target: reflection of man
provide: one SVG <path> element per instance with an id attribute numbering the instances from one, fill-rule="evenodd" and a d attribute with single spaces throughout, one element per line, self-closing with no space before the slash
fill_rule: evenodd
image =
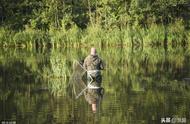
<path id="1" fill-rule="evenodd" d="M 89 88 L 84 94 L 86 100 L 90 105 L 91 103 L 92 111 L 95 112 L 97 111 L 97 108 L 98 102 L 99 104 L 103 96 L 102 89 L 103 88 L 95 89 L 91 89 Z"/>
<path id="2" fill-rule="evenodd" d="M 92 104 L 92 109 L 95 113 L 96 111 L 96 109 L 97 103 L 101 94 L 101 91 L 102 87 L 101 89 L 102 76 L 100 70 L 103 70 L 104 68 L 103 63 L 101 59 L 97 54 L 96 50 L 95 48 L 91 48 L 91 54 L 86 57 L 83 64 L 84 68 L 87 70 L 88 88 L 87 92 L 85 93 L 85 97 L 89 104 Z M 93 80 L 91 83 L 91 80 L 90 76 L 91 76 Z"/>

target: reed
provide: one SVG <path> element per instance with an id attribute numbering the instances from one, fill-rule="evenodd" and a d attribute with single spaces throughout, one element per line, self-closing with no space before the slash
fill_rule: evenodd
<path id="1" fill-rule="evenodd" d="M 0 45 L 5 47 L 11 44 L 12 44 L 13 39 L 12 39 L 14 35 L 14 32 L 5 28 L 2 28 L 1 26 L 0 31 Z"/>
<path id="2" fill-rule="evenodd" d="M 165 30 L 163 25 L 152 24 L 147 30 L 146 28 L 146 35 L 143 37 L 145 42 L 148 44 L 155 45 L 163 45 L 163 43 L 165 36 Z"/>
<path id="3" fill-rule="evenodd" d="M 181 44 L 185 42 L 185 43 L 189 41 L 187 41 L 188 33 L 185 29 L 185 27 L 182 20 L 177 20 L 173 23 L 175 24 L 169 24 L 168 27 L 168 40 L 169 44 L 171 44 L 176 45 Z"/>
<path id="4" fill-rule="evenodd" d="M 112 93 L 123 88 L 120 86 L 127 87 L 131 87 L 135 91 L 142 91 L 141 83 L 145 83 L 146 86 L 149 87 L 165 85 L 165 80 L 172 80 L 174 77 L 177 69 L 180 69 L 185 67 L 187 63 L 187 58 L 184 57 L 190 55 L 189 49 L 184 50 L 184 48 L 180 47 L 172 48 L 174 47 L 168 47 L 167 52 L 164 48 L 160 46 L 159 48 L 155 48 L 147 47 L 143 49 L 134 49 L 130 47 L 120 47 L 116 48 L 111 47 L 97 48 L 99 56 L 106 62 L 106 67 L 103 73 L 103 86 L 106 87 L 106 92 Z M 45 52 L 36 54 L 31 52 L 24 52 L 24 50 L 4 51 L 2 48 L 0 51 L 1 63 L 4 67 L 9 66 L 11 61 L 22 61 L 28 70 L 24 72 L 23 76 L 26 74 L 33 74 L 35 79 L 39 78 L 43 78 L 43 82 L 47 82 L 48 89 L 55 95 L 64 95 L 68 92 L 65 92 L 69 82 L 69 79 L 73 71 L 72 67 L 72 63 L 75 59 L 79 60 L 83 58 L 89 54 L 88 48 L 82 49 L 65 48 L 65 49 L 59 48 L 61 49 L 52 49 L 49 53 Z M 164 77 L 166 78 L 160 81 L 160 77 Z M 160 84 L 155 84 L 155 81 Z"/>
<path id="5" fill-rule="evenodd" d="M 84 29 L 84 34 L 82 34 L 81 41 L 82 44 L 94 44 L 101 45 L 101 43 L 105 40 L 104 38 L 106 38 L 106 34 L 105 36 L 103 39 L 102 36 L 103 35 L 105 34 L 102 29 L 101 25 L 96 24 L 98 25 L 96 25 L 89 25 L 85 31 Z"/>
<path id="6" fill-rule="evenodd" d="M 127 45 L 128 46 L 142 46 L 147 45 L 156 46 L 160 45 L 163 46 L 166 40 L 168 45 L 184 45 L 188 44 L 190 38 L 189 34 L 189 30 L 185 29 L 183 22 L 180 20 L 178 20 L 173 23 L 168 25 L 157 24 L 153 23 L 149 27 L 145 28 L 138 26 L 127 26 L 120 29 L 119 27 L 115 26 L 108 28 L 103 27 L 99 24 L 95 24 L 87 26 L 87 28 L 82 30 L 73 23 L 68 29 L 63 26 L 58 29 L 51 27 L 48 31 L 44 31 L 30 28 L 26 26 L 25 30 L 19 31 L 15 33 L 3 28 L 0 29 L 0 36 L 1 44 L 18 46 L 25 47 L 46 47 L 49 43 L 52 47 L 71 46 L 77 47 L 82 46 L 89 46 L 93 45 L 98 46 L 119 46 L 117 45 L 123 46 Z"/>
<path id="7" fill-rule="evenodd" d="M 25 30 L 17 32 L 14 36 L 13 39 L 15 46 L 27 47 L 31 47 L 36 46 L 43 47 L 48 43 L 49 39 L 49 37 L 46 32 L 39 30 L 37 30 L 27 27 L 26 26 Z"/>
<path id="8" fill-rule="evenodd" d="M 189 44 L 190 40 L 190 31 L 188 31 L 187 36 L 187 41 Z"/>

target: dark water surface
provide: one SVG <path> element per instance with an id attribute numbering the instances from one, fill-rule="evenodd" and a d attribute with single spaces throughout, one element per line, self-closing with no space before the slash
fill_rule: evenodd
<path id="1" fill-rule="evenodd" d="M 190 123 L 190 48 L 170 48 L 166 49 L 162 48 L 153 48 L 133 49 L 116 47 L 118 48 L 98 48 L 98 51 L 101 57 L 106 63 L 106 68 L 103 72 L 103 80 L 102 84 L 105 89 L 105 92 L 102 100 L 98 107 L 97 113 L 93 113 L 90 106 L 85 100 L 83 95 L 77 101 L 68 86 L 69 79 L 73 71 L 72 66 L 72 62 L 75 60 L 79 60 L 88 55 L 89 48 L 82 48 L 78 49 L 74 48 L 48 49 L 0 49 L 0 120 L 7 122 L 16 122 L 16 124 L 95 124 L 93 123 L 102 124 L 157 124 L 161 123 L 161 118 L 171 117 L 169 118 L 186 118 L 186 124 Z"/>

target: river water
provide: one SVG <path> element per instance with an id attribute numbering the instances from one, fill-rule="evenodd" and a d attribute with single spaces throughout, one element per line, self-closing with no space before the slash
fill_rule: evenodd
<path id="1" fill-rule="evenodd" d="M 102 85 L 105 90 L 103 97 L 98 106 L 96 113 L 93 113 L 91 107 L 83 96 L 76 99 L 72 92 L 71 86 L 68 88 L 69 84 L 69 80 L 73 71 L 72 64 L 74 60 L 80 60 L 89 54 L 89 50 L 88 46 L 83 48 L 71 48 L 49 49 L 0 49 L 0 119 L 1 123 L 32 124 L 109 124 L 158 124 L 169 119 L 174 122 L 185 123 L 190 123 L 190 53 L 190 49 L 181 47 L 169 48 L 132 48 L 115 47 L 97 48 L 99 56 L 105 61 L 105 70 L 102 71 L 103 77 Z"/>

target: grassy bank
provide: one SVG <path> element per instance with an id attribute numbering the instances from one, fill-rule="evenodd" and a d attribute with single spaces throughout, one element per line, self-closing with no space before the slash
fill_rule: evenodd
<path id="1" fill-rule="evenodd" d="M 25 27 L 25 30 L 20 31 L 16 32 L 4 28 L 0 28 L 0 42 L 1 46 L 8 47 L 12 46 L 13 47 L 54 47 L 77 46 L 87 46 L 85 45 L 107 46 L 128 45 L 126 46 L 143 45 L 162 45 L 166 44 L 171 45 L 187 45 L 190 40 L 190 31 L 185 28 L 182 21 L 179 20 L 175 22 L 166 26 L 162 25 L 153 24 L 148 27 L 144 28 L 137 26 L 129 26 L 122 28 L 117 27 L 113 27 L 106 29 L 97 24 L 89 26 L 85 29 L 82 30 L 75 25 L 73 25 L 68 29 L 62 27 L 59 29 L 50 28 L 48 31 L 37 30 L 29 27 Z"/>

